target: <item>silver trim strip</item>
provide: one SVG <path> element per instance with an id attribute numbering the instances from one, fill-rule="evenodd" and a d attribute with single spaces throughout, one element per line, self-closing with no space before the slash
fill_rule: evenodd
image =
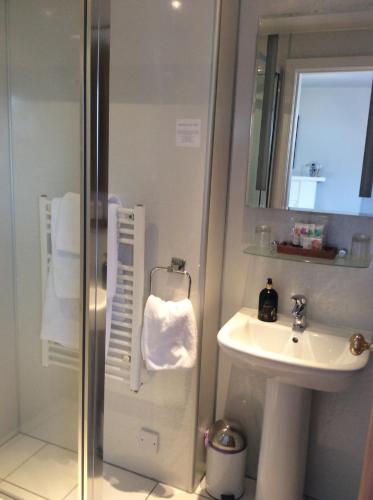
<path id="1" fill-rule="evenodd" d="M 105 331 L 106 295 L 102 283 L 102 261 L 107 244 L 108 153 L 109 129 L 109 80 L 110 46 L 110 0 L 86 0 L 85 18 L 86 23 L 84 70 L 84 111 L 83 115 L 84 129 L 84 184 L 83 223 L 84 231 L 83 254 L 83 295 L 84 299 L 83 350 L 83 383 L 82 414 L 83 418 L 82 461 L 82 498 L 86 500 L 102 500 L 103 431 L 105 364 Z"/>

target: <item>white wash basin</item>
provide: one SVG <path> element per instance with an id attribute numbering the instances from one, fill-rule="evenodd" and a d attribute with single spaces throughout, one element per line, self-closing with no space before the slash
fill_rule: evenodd
<path id="1" fill-rule="evenodd" d="M 280 316 L 278 321 L 274 323 L 266 323 L 257 319 L 257 311 L 249 308 L 243 308 L 228 321 L 218 333 L 218 342 L 222 350 L 228 354 L 234 361 L 247 366 L 277 380 L 278 382 L 322 391 L 340 391 L 344 389 L 356 373 L 365 367 L 368 361 L 369 353 L 365 352 L 359 356 L 353 356 L 349 350 L 349 338 L 355 331 L 310 323 L 304 333 L 294 333 L 291 326 L 292 322 L 290 317 Z M 371 339 L 371 334 L 365 333 L 367 339 Z M 295 336 L 299 342 L 292 341 Z"/>

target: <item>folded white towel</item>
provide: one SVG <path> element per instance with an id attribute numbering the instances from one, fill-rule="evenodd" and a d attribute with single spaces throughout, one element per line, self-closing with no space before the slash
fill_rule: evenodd
<path id="1" fill-rule="evenodd" d="M 41 339 L 54 341 L 66 347 L 77 349 L 79 348 L 79 334 L 81 330 L 80 317 L 80 309 L 79 300 L 75 299 L 59 299 L 55 293 L 53 271 L 53 267 L 51 266 L 48 274 L 42 320 Z"/>
<path id="2" fill-rule="evenodd" d="M 112 315 L 113 313 L 113 299 L 116 292 L 117 281 L 118 263 L 118 208 L 122 206 L 120 200 L 116 195 L 110 194 L 108 198 L 108 223 L 107 246 L 107 275 L 106 284 L 107 282 L 106 291 L 107 298 L 106 309 L 106 355 L 107 355 L 110 339 Z"/>
<path id="3" fill-rule="evenodd" d="M 56 297 L 62 299 L 80 299 L 80 258 L 79 254 L 58 250 L 57 245 L 57 237 L 59 230 L 61 219 L 61 211 L 64 199 L 56 198 L 52 200 L 51 211 L 51 229 L 52 255 L 51 266 L 53 269 L 54 287 Z M 66 216 L 63 224 L 66 225 Z M 74 222 L 71 220 L 72 226 L 74 226 Z M 81 218 L 78 213 L 77 218 Z M 68 232 L 67 228 L 63 230 Z"/>
<path id="4" fill-rule="evenodd" d="M 57 251 L 70 253 L 79 256 L 80 254 L 80 194 L 68 192 L 62 197 L 60 205 L 58 223 L 56 228 L 55 243 Z"/>
<path id="5" fill-rule="evenodd" d="M 142 348 L 143 358 L 146 364 L 147 370 L 161 370 L 188 369 L 192 368 L 195 364 L 197 353 L 197 327 L 192 304 L 190 300 L 186 299 L 179 301 L 165 301 L 153 295 L 150 295 L 145 306 L 142 339 Z"/>

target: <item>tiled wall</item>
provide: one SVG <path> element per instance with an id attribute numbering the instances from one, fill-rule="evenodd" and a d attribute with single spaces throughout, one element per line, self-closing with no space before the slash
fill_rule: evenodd
<path id="1" fill-rule="evenodd" d="M 325 2 L 302 0 L 290 0 L 279 2 L 269 0 L 254 2 L 243 0 L 241 6 L 240 41 L 236 95 L 236 106 L 232 156 L 225 256 L 222 322 L 226 321 L 242 306 L 257 307 L 258 294 L 268 276 L 272 277 L 280 297 L 279 306 L 281 312 L 290 313 L 290 295 L 295 292 L 304 293 L 309 299 L 309 314 L 312 319 L 331 324 L 343 325 L 373 330 L 373 270 L 339 269 L 325 266 L 286 262 L 244 255 L 243 247 L 253 239 L 255 225 L 266 222 L 271 225 L 273 236 L 279 239 L 287 236 L 293 214 L 284 211 L 252 209 L 245 208 L 246 170 L 247 172 L 249 126 L 253 85 L 255 46 L 258 17 L 262 15 L 313 13 L 364 8 L 372 5 L 371 1 L 333 0 Z M 367 427 L 372 398 L 373 363 L 370 363 L 348 391 L 340 394 L 314 393 L 313 402 L 306 488 L 305 493 L 321 500 L 355 500 L 357 496 Z M 255 478 L 262 422 L 265 379 L 252 373 L 233 366 L 225 357 L 221 355 L 219 373 L 217 411 L 218 416 L 224 415 L 239 420 L 245 428 L 249 438 L 248 473 Z M 362 231 L 373 234 L 373 220 L 368 218 L 333 216 L 330 220 L 329 242 L 342 246 L 349 246 L 353 232 Z"/>

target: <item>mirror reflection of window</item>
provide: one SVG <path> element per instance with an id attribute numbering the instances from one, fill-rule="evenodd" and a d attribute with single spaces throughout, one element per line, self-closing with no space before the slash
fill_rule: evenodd
<path id="1" fill-rule="evenodd" d="M 361 198 L 359 194 L 362 172 L 372 85 L 373 71 L 325 71 L 300 74 L 298 79 L 297 100 L 295 111 L 294 142 L 288 205 L 292 209 L 314 210 L 322 212 L 345 212 L 353 214 L 372 211 L 373 205 L 371 198 Z"/>

